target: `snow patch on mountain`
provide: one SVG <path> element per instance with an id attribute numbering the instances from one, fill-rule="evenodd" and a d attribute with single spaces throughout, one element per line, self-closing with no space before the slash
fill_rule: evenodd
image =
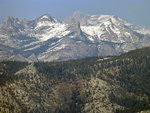
<path id="1" fill-rule="evenodd" d="M 45 15 L 40 18 L 42 19 L 49 19 L 49 16 Z"/>
<path id="2" fill-rule="evenodd" d="M 26 51 L 27 51 L 36 49 L 40 47 L 42 45 L 37 45 L 31 48 L 25 49 L 23 50 Z"/>
<path id="3" fill-rule="evenodd" d="M 67 25 L 66 24 L 56 23 L 49 23 L 45 22 L 47 23 L 43 22 L 45 23 L 39 23 L 37 27 L 36 28 L 36 29 L 40 29 L 42 27 L 46 27 L 47 26 L 48 27 L 44 33 L 39 33 L 35 34 L 35 37 L 37 37 L 42 41 L 47 41 L 48 39 L 55 38 L 60 38 L 66 35 L 70 32 L 68 29 Z"/>
<path id="4" fill-rule="evenodd" d="M 146 35 L 146 34 L 150 34 L 150 28 L 148 29 L 143 28 L 135 31 L 138 32 L 138 33 Z"/>
<path id="5" fill-rule="evenodd" d="M 81 26 L 81 30 L 89 35 L 93 36 L 97 36 L 100 37 L 104 32 L 103 31 L 104 29 L 99 25 L 95 26 Z"/>

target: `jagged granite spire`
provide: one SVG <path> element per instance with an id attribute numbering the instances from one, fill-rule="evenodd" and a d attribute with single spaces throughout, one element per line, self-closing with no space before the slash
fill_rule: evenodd
<path id="1" fill-rule="evenodd" d="M 75 25 L 76 29 L 75 29 L 77 33 L 77 35 L 81 35 L 82 32 L 80 26 L 80 22 L 76 22 Z"/>
<path id="2" fill-rule="evenodd" d="M 72 19 L 71 28 L 70 27 L 71 31 L 71 32 L 75 32 L 78 36 L 82 34 L 82 31 L 80 27 L 80 22 L 75 20 L 76 19 Z"/>

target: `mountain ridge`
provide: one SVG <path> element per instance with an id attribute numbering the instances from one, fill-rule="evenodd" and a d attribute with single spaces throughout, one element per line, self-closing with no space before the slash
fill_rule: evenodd
<path id="1" fill-rule="evenodd" d="M 39 17 L 30 20 L 26 19 L 20 20 L 16 18 L 11 17 L 7 17 L 4 22 L 0 26 L 0 44 L 19 50 L 20 52 L 12 54 L 15 55 L 20 54 L 28 60 L 28 57 L 34 54 L 36 58 L 40 61 L 45 61 L 62 60 L 82 58 L 90 56 L 97 56 L 118 55 L 127 52 L 134 49 L 150 46 L 150 29 L 144 27 L 136 26 L 125 21 L 118 17 L 111 15 L 89 15 L 77 12 L 71 16 L 61 21 L 60 21 L 53 17 L 49 14 L 45 14 Z M 4 57 L 3 53 L 0 57 Z M 9 60 L 9 57 L 4 58 Z M 5 51 L 1 49 L 2 52 Z"/>

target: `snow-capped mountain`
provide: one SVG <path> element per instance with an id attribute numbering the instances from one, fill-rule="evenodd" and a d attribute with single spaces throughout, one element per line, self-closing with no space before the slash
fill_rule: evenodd
<path id="1" fill-rule="evenodd" d="M 135 49 L 150 46 L 150 28 L 143 27 L 134 25 L 127 22 L 118 17 L 110 15 L 87 15 L 79 12 L 75 12 L 72 16 L 65 18 L 62 22 L 52 17 L 48 14 L 43 15 L 37 18 L 29 20 L 27 19 L 20 20 L 16 18 L 12 17 L 7 17 L 4 21 L 0 26 L 0 59 L 2 60 L 6 59 L 13 60 L 30 61 L 36 61 L 38 60 L 43 61 L 64 60 L 80 58 L 92 56 L 97 56 L 116 55 Z"/>

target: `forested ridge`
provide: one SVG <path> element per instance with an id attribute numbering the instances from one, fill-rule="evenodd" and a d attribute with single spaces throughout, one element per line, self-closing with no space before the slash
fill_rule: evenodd
<path id="1" fill-rule="evenodd" d="M 22 112 L 26 110 L 26 112 L 42 112 L 44 111 L 48 113 L 54 112 L 59 113 L 97 112 L 102 112 L 106 111 L 109 113 L 113 112 L 118 113 L 133 113 L 142 111 L 150 109 L 150 48 L 148 47 L 128 52 L 120 56 L 98 57 L 93 57 L 75 60 L 55 62 L 34 62 L 34 63 L 6 61 L 0 62 L 0 91 L 1 89 L 0 98 L 0 111 L 9 111 L 16 112 L 16 109 L 21 108 L 17 112 Z M 25 94 L 21 93 L 25 91 Z M 26 100 L 24 99 L 29 98 Z"/>

